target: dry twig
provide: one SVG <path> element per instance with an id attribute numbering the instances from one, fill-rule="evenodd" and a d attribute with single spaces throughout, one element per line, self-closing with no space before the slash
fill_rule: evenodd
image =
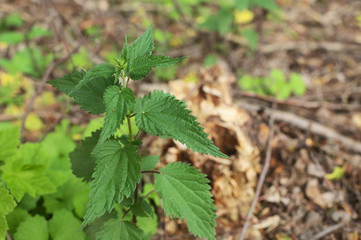
<path id="1" fill-rule="evenodd" d="M 260 195 L 263 184 L 268 170 L 270 165 L 270 161 L 272 149 L 271 146 L 271 141 L 273 137 L 274 129 L 274 120 L 273 116 L 271 116 L 269 122 L 269 135 L 268 139 L 267 146 L 265 161 L 264 166 L 261 173 L 257 186 L 255 195 L 250 208 L 249 210 L 244 224 L 242 230 L 239 240 L 243 240 L 245 236 L 249 223 L 250 218 L 256 205 L 258 199 Z"/>
<path id="2" fill-rule="evenodd" d="M 66 61 L 67 59 L 71 57 L 73 53 L 77 52 L 80 46 L 79 44 L 75 49 L 66 56 L 57 61 L 56 62 L 55 57 L 49 65 L 45 73 L 42 78 L 41 82 L 36 91 L 30 100 L 28 105 L 27 106 L 26 110 L 21 123 L 20 136 L 20 140 L 22 139 L 25 127 L 25 122 L 28 116 L 31 111 L 36 98 L 43 90 L 46 83 L 55 67 Z"/>
<path id="3" fill-rule="evenodd" d="M 309 240 L 317 240 L 341 228 L 345 225 L 345 222 L 341 222 L 337 224 L 336 224 L 325 229 L 318 233 Z"/>
<path id="4" fill-rule="evenodd" d="M 258 95 L 257 93 L 242 92 L 236 95 L 243 97 L 252 98 L 271 103 L 275 103 L 275 104 L 292 106 L 302 108 L 313 109 L 317 109 L 322 107 L 325 108 L 332 110 L 341 111 L 354 111 L 359 110 L 361 109 L 361 105 L 359 104 L 339 104 L 327 102 L 311 101 L 303 101 L 291 99 L 281 100 L 274 98 L 274 97 Z"/>
<path id="5" fill-rule="evenodd" d="M 8 231 L 6 231 L 6 239 L 8 240 L 12 240 L 12 239 Z"/>

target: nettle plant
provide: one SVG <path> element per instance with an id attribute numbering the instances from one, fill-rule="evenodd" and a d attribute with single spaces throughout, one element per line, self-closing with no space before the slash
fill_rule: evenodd
<path id="1" fill-rule="evenodd" d="M 129 46 L 126 40 L 116 66 L 106 63 L 102 63 L 87 71 L 74 72 L 49 82 L 53 86 L 76 100 L 82 109 L 96 115 L 106 113 L 103 127 L 95 132 L 70 154 L 74 174 L 89 182 L 91 188 L 88 206 L 81 228 L 85 227 L 96 219 L 115 209 L 122 209 L 123 216 L 111 219 L 104 223 L 103 228 L 96 235 L 96 239 L 145 239 L 145 234 L 136 224 L 136 216 L 150 214 L 149 205 L 145 198 L 153 192 L 140 196 L 139 185 L 143 174 L 153 174 L 155 191 L 159 193 L 166 216 L 177 217 L 185 220 L 189 230 L 196 236 L 209 239 L 215 239 L 216 216 L 208 178 L 197 169 L 183 162 L 171 163 L 160 169 L 154 169 L 159 159 L 159 156 L 142 156 L 139 151 L 142 143 L 133 132 L 132 125 L 135 117 L 135 123 L 138 128 L 146 133 L 164 138 L 172 138 L 184 144 L 195 152 L 207 154 L 217 157 L 228 158 L 212 142 L 183 102 L 168 93 L 156 90 L 143 97 L 136 98 L 133 91 L 128 87 L 129 80 L 139 80 L 147 76 L 151 69 L 158 66 L 162 67 L 174 65 L 184 59 L 157 55 L 151 55 L 155 45 L 150 27 Z M 123 123 L 128 125 L 129 134 L 118 136 L 117 131 Z M 130 212 L 135 216 L 132 221 L 126 221 L 126 215 Z"/>

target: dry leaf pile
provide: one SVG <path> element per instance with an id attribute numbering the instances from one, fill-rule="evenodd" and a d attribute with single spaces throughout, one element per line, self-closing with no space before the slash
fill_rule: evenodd
<path id="1" fill-rule="evenodd" d="M 302 132 L 277 121 L 274 138 L 271 143 L 272 147 L 271 165 L 257 205 L 251 219 L 246 239 L 309 239 L 313 236 L 327 227 L 339 223 L 346 226 L 350 226 L 350 233 L 343 232 L 340 239 L 358 239 L 349 237 L 359 233 L 353 229 L 360 227 L 355 221 L 359 218 L 357 210 L 353 208 L 354 201 L 359 201 L 360 195 L 352 188 L 357 180 L 361 158 L 356 155 L 350 155 L 347 160 L 344 155 L 337 156 L 320 151 L 318 139 L 309 137 Z M 153 138 L 149 148 L 152 154 L 158 154 L 162 155 L 160 167 L 170 162 L 181 161 L 187 162 L 198 168 L 210 178 L 218 217 L 217 235 L 218 239 L 237 239 L 255 194 L 258 178 L 263 166 L 264 150 L 269 134 L 269 128 L 265 121 L 257 114 L 251 114 L 235 105 L 230 95 L 234 77 L 224 62 L 220 62 L 216 66 L 200 70 L 199 83 L 180 80 L 169 82 L 170 92 L 180 99 L 185 100 L 189 108 L 221 151 L 229 155 L 231 159 L 221 159 L 194 153 L 177 141 Z M 186 225 L 180 221 L 167 219 L 165 228 L 171 239 L 186 238 L 193 239 L 187 232 Z M 346 179 L 338 181 L 328 179 L 328 175 L 336 166 L 344 166 Z M 349 182 L 349 174 L 354 175 Z"/>

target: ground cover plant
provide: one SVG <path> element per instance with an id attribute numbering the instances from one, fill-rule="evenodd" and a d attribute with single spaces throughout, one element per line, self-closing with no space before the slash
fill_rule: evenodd
<path id="1" fill-rule="evenodd" d="M 161 197 L 164 210 L 167 216 L 185 219 L 189 230 L 196 236 L 209 239 L 215 239 L 216 216 L 208 179 L 199 170 L 188 164 L 181 162 L 171 163 L 160 169 L 154 169 L 160 157 L 154 156 L 144 156 L 139 153 L 139 148 L 142 144 L 141 140 L 137 138 L 132 126 L 135 117 L 135 124 L 140 130 L 152 135 L 164 138 L 172 138 L 184 144 L 195 152 L 207 154 L 217 157 L 228 158 L 212 142 L 183 102 L 171 95 L 162 91 L 153 91 L 144 97 L 136 98 L 133 91 L 128 87 L 129 80 L 141 80 L 155 67 L 165 67 L 173 65 L 184 59 L 157 55 L 153 55 L 154 45 L 151 26 L 130 45 L 126 39 L 120 56 L 117 60 L 116 66 L 106 63 L 102 63 L 87 71 L 79 71 L 67 74 L 63 77 L 50 81 L 51 85 L 75 99 L 82 109 L 96 115 L 105 113 L 104 125 L 100 130 L 93 132 L 91 137 L 86 138 L 78 148 L 70 154 L 74 174 L 90 184 L 91 189 L 88 206 L 81 229 L 85 228 L 95 220 L 114 209 L 118 212 L 118 217 L 112 218 L 104 223 L 103 227 L 96 235 L 96 239 L 144 239 L 145 235 L 142 229 L 137 226 L 136 218 L 152 215 L 151 207 L 146 200 L 153 190 L 140 197 L 138 185 L 143 174 L 153 174 L 155 190 Z M 116 130 L 123 125 L 128 126 L 128 133 L 120 135 Z M 126 220 L 130 211 L 134 217 L 132 221 Z"/>
<path id="2" fill-rule="evenodd" d="M 0 123 L 0 201 L 0 239 L 10 239 L 23 240 L 45 240 L 50 238 L 55 239 L 86 239 L 86 233 L 78 230 L 81 223 L 81 219 L 85 214 L 87 199 L 90 190 L 88 185 L 72 174 L 70 160 L 67 154 L 74 150 L 75 144 L 68 134 L 69 121 L 65 120 L 56 127 L 55 131 L 47 135 L 42 142 L 20 144 L 19 138 L 20 134 L 20 128 L 12 124 Z"/>
<path id="3" fill-rule="evenodd" d="M 269 76 L 263 78 L 259 77 L 255 77 L 245 74 L 238 80 L 238 84 L 242 90 L 256 93 L 260 95 L 266 95 L 273 96 L 279 99 L 287 99 L 293 94 L 297 96 L 302 96 L 306 92 L 306 87 L 299 73 L 291 72 L 288 82 L 282 70 L 278 69 L 271 69 Z"/>

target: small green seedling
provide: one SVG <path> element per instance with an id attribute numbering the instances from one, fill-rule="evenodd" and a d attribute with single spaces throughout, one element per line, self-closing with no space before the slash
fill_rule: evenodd
<path id="1" fill-rule="evenodd" d="M 195 152 L 207 154 L 217 157 L 228 158 L 212 142 L 183 102 L 168 93 L 156 90 L 143 97 L 136 98 L 133 91 L 128 87 L 129 80 L 139 80 L 146 77 L 153 67 L 164 67 L 173 65 L 184 59 L 157 55 L 153 55 L 154 45 L 151 26 L 130 45 L 126 41 L 115 66 L 108 63 L 102 63 L 87 71 L 74 72 L 49 82 L 53 86 L 75 99 L 82 109 L 96 115 L 105 113 L 104 126 L 83 141 L 81 145 L 70 154 L 74 174 L 90 184 L 89 204 L 81 228 L 84 228 L 95 220 L 116 208 L 124 209 L 124 216 L 106 221 L 97 235 L 97 240 L 122 239 L 145 239 L 145 233 L 137 226 L 136 221 L 127 221 L 127 213 L 131 212 L 137 217 L 150 215 L 149 206 L 145 200 L 152 192 L 140 197 L 139 184 L 143 174 L 153 174 L 155 190 L 159 193 L 165 213 L 169 216 L 185 219 L 189 230 L 201 238 L 215 239 L 216 216 L 208 179 L 197 169 L 183 162 L 171 163 L 160 169 L 154 169 L 160 157 L 152 156 L 142 156 L 139 152 L 139 148 L 143 143 L 137 137 L 132 126 L 135 122 L 136 127 L 149 134 L 165 138 L 172 138 L 184 144 Z M 124 123 L 128 129 L 128 134 L 120 135 L 116 132 Z"/>
<path id="2" fill-rule="evenodd" d="M 306 90 L 306 87 L 300 75 L 296 73 L 292 72 L 289 77 L 288 82 L 282 70 L 276 69 L 272 69 L 269 75 L 265 78 L 255 77 L 248 75 L 244 75 L 238 80 L 238 84 L 242 90 L 249 91 L 256 93 L 260 95 L 265 95 L 274 96 L 279 99 L 286 99 L 290 97 L 292 93 L 298 96 L 300 96 L 304 94 Z"/>

